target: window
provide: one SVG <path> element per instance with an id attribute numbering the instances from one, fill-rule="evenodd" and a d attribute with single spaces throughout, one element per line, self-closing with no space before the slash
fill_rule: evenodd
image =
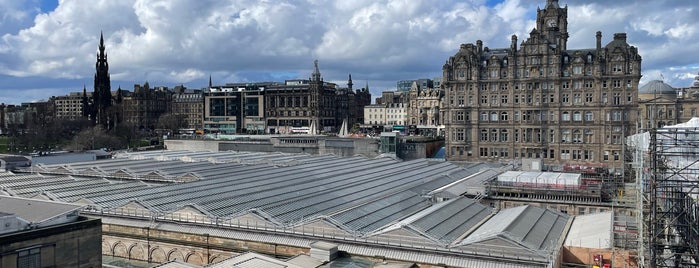
<path id="1" fill-rule="evenodd" d="M 582 143 L 583 141 L 582 131 L 578 129 L 577 129 L 573 131 L 573 143 Z"/>
<path id="2" fill-rule="evenodd" d="M 576 110 L 573 114 L 573 121 L 582 121 L 582 116 L 581 112 L 577 111 Z"/>
<path id="3" fill-rule="evenodd" d="M 516 122 L 520 120 L 519 114 L 521 113 L 517 112 L 514 112 L 514 116 L 513 120 Z"/>
<path id="4" fill-rule="evenodd" d="M 465 106 L 464 105 L 464 96 L 458 96 L 458 105 L 461 107 Z"/>
<path id="5" fill-rule="evenodd" d="M 612 112 L 611 110 L 611 115 L 612 121 L 621 121 L 622 119 L 622 115 L 621 111 L 617 110 L 613 110 Z"/>
<path id="6" fill-rule="evenodd" d="M 583 67 L 581 66 L 574 66 L 573 69 L 573 74 L 580 75 L 578 74 L 582 74 Z"/>
<path id="7" fill-rule="evenodd" d="M 503 104 L 507 104 L 508 102 L 508 95 L 502 95 L 501 98 L 501 103 Z"/>
<path id="8" fill-rule="evenodd" d="M 34 248 L 27 250 L 19 251 L 17 258 L 17 268 L 37 268 L 41 267 L 41 255 L 40 248 Z"/>
<path id="9" fill-rule="evenodd" d="M 500 115 L 500 120 L 503 121 L 508 121 L 508 112 L 502 112 Z"/>
<path id="10" fill-rule="evenodd" d="M 488 149 L 486 148 L 480 148 L 480 156 L 483 157 L 487 157 L 488 155 Z"/>
<path id="11" fill-rule="evenodd" d="M 457 111 L 455 114 L 455 117 L 456 121 L 464 121 L 464 116 L 465 112 L 461 111 Z"/>
<path id="12" fill-rule="evenodd" d="M 619 80 L 613 80 L 613 88 L 620 88 L 621 86 L 621 81 Z"/>
<path id="13" fill-rule="evenodd" d="M 619 63 L 617 63 L 613 65 L 612 70 L 614 72 L 622 72 L 622 65 Z"/>
<path id="14" fill-rule="evenodd" d="M 486 129 L 482 129 L 484 130 L 481 130 L 481 134 L 480 141 L 488 141 L 488 131 Z"/>
<path id="15" fill-rule="evenodd" d="M 585 111 L 585 121 L 593 121 L 594 119 L 594 115 L 592 111 Z"/>
<path id="16" fill-rule="evenodd" d="M 492 129 L 491 132 L 490 137 L 490 141 L 493 142 L 497 142 L 498 140 L 498 133 L 497 129 Z"/>
<path id="17" fill-rule="evenodd" d="M 555 141 L 555 130 L 551 129 L 550 131 L 549 129 L 549 143 L 554 143 Z"/>
<path id="18" fill-rule="evenodd" d="M 582 101 L 581 95 L 580 93 L 577 93 L 573 94 L 573 102 L 576 104 L 580 104 Z"/>
<path id="19" fill-rule="evenodd" d="M 487 96 L 481 96 L 481 104 L 487 104 L 488 102 Z"/>
<path id="20" fill-rule="evenodd" d="M 479 119 L 481 121 L 488 121 L 488 116 L 487 112 L 481 112 Z"/>
<path id="21" fill-rule="evenodd" d="M 571 133 L 569 129 L 563 129 L 561 132 L 561 142 L 564 143 L 570 143 L 571 141 Z"/>
<path id="22" fill-rule="evenodd" d="M 570 150 L 566 149 L 562 149 L 561 152 L 561 159 L 564 160 L 569 160 L 570 158 Z"/>
<path id="23" fill-rule="evenodd" d="M 564 121 L 570 121 L 570 116 L 569 112 L 565 111 L 567 112 L 563 112 L 561 115 L 561 120 Z"/>
<path id="24" fill-rule="evenodd" d="M 586 93 L 585 98 L 585 102 L 587 103 L 591 103 L 593 100 L 593 93 Z"/>
<path id="25" fill-rule="evenodd" d="M 569 94 L 565 93 L 566 94 L 562 94 L 561 97 L 561 103 L 568 103 L 569 101 Z"/>
<path id="26" fill-rule="evenodd" d="M 606 93 L 602 93 L 601 97 L 601 101 L 602 103 L 606 103 L 608 102 L 607 93 L 605 92 Z"/>
<path id="27" fill-rule="evenodd" d="M 456 129 L 456 141 L 465 141 L 465 130 L 463 129 Z"/>
<path id="28" fill-rule="evenodd" d="M 491 112 L 490 117 L 490 121 L 497 122 L 498 120 L 498 113 L 496 112 Z"/>
<path id="29" fill-rule="evenodd" d="M 502 129 L 500 132 L 500 141 L 503 142 L 508 142 L 509 138 L 507 129 Z"/>

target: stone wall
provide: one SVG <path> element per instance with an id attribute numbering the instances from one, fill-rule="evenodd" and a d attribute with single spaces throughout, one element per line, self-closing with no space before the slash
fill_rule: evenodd
<path id="1" fill-rule="evenodd" d="M 42 267 L 102 267 L 102 254 L 100 254 L 99 245 L 102 239 L 100 219 L 89 219 L 82 217 L 79 221 L 42 228 L 23 231 L 0 235 L 0 267 L 16 267 L 17 263 L 18 253 L 29 249 L 30 248 L 35 249 L 29 254 L 40 254 L 41 264 Z"/>
<path id="2" fill-rule="evenodd" d="M 251 241 L 196 234 L 127 226 L 103 224 L 102 254 L 112 256 L 138 260 L 155 263 L 161 263 L 174 260 L 178 260 L 197 265 L 204 265 L 221 261 L 234 255 L 250 251 L 280 257 L 289 257 L 304 253 L 308 254 L 310 249 Z"/>

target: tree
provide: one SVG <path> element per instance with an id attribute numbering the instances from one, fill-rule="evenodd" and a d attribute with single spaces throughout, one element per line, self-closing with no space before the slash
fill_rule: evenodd
<path id="1" fill-rule="evenodd" d="M 172 134 L 176 133 L 181 128 L 186 127 L 186 123 L 184 119 L 180 116 L 172 113 L 169 113 L 159 116 L 157 128 L 163 130 Z"/>
<path id="2" fill-rule="evenodd" d="M 75 136 L 71 144 L 72 149 L 77 151 L 86 150 L 92 150 L 102 148 L 124 148 L 126 143 L 125 140 L 115 136 L 109 135 L 104 129 L 103 125 L 97 125 L 82 131 Z"/>

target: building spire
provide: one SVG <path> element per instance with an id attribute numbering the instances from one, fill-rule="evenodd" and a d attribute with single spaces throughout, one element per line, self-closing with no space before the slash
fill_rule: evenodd
<path id="1" fill-rule="evenodd" d="M 319 71 L 318 64 L 318 59 L 314 60 L 314 69 L 311 80 L 314 81 L 321 81 L 321 75 Z"/>
<path id="2" fill-rule="evenodd" d="M 213 85 L 212 84 L 212 77 L 210 74 L 209 81 L 209 87 L 208 85 L 209 89 L 211 89 Z"/>
<path id="3" fill-rule="evenodd" d="M 349 89 L 352 90 L 353 86 L 352 77 L 350 73 L 349 76 L 348 84 L 347 84 Z"/>

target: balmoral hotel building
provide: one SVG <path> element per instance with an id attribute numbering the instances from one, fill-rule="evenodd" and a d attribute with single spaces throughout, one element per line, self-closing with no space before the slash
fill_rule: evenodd
<path id="1" fill-rule="evenodd" d="M 625 33 L 615 33 L 612 41 L 602 46 L 602 32 L 596 33 L 596 47 L 584 49 L 568 49 L 567 42 L 569 37 L 567 17 L 568 7 L 560 7 L 557 0 L 547 0 L 545 8 L 537 10 L 536 27 L 519 47 L 517 36 L 512 35 L 510 47 L 493 49 L 484 46 L 480 40 L 473 44 L 462 44 L 458 52 L 447 60 L 443 68 L 443 84 L 445 91 L 444 113 L 445 117 L 447 159 L 454 161 L 509 161 L 530 158 L 542 159 L 544 167 L 556 170 L 566 164 L 602 164 L 616 172 L 623 166 L 622 147 L 624 137 L 636 131 L 638 85 L 641 74 L 641 58 L 636 47 L 628 45 Z"/>

